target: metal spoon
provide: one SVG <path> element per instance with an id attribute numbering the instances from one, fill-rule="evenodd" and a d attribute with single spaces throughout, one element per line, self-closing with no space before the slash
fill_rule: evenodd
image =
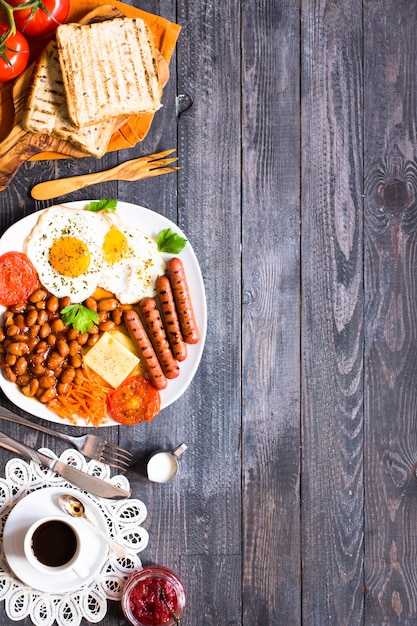
<path id="1" fill-rule="evenodd" d="M 103 538 L 113 550 L 118 557 L 126 557 L 127 555 L 125 548 L 121 545 L 113 540 L 92 521 L 87 515 L 83 503 L 75 497 L 69 494 L 64 494 L 59 496 L 58 502 L 61 509 L 65 512 L 74 517 L 79 517 L 83 518 L 90 523 Z"/>

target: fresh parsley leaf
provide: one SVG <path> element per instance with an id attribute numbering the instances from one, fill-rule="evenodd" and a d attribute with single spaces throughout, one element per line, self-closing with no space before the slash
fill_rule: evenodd
<path id="1" fill-rule="evenodd" d="M 62 309 L 61 314 L 63 320 L 66 325 L 71 325 L 82 333 L 88 332 L 88 331 L 93 325 L 99 321 L 99 316 L 97 312 L 92 310 L 81 304 L 72 304 Z"/>
<path id="2" fill-rule="evenodd" d="M 104 198 L 98 201 L 93 201 L 88 204 L 85 209 L 93 212 L 97 212 L 105 210 L 109 210 L 112 211 L 116 210 L 117 205 L 118 201 L 115 199 L 106 199 Z"/>
<path id="3" fill-rule="evenodd" d="M 167 253 L 172 254 L 177 254 L 182 251 L 186 244 L 187 240 L 171 230 L 171 227 L 160 231 L 157 240 L 158 251 Z"/>

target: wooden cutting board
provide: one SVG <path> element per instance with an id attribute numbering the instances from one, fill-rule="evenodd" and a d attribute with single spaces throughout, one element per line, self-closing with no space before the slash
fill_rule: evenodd
<path id="1" fill-rule="evenodd" d="M 68 142 L 50 135 L 28 133 L 21 124 L 27 93 L 30 83 L 33 70 L 33 65 L 16 79 L 13 89 L 13 104 L 15 113 L 13 125 L 9 133 L 0 144 L 0 191 L 4 190 L 10 183 L 23 163 L 38 153 L 51 152 L 74 158 L 87 157 L 86 153 L 81 151 L 74 147 Z M 109 5 L 101 5 L 87 14 L 79 23 L 86 23 L 111 19 L 124 15 L 116 8 Z M 169 75 L 169 67 L 161 55 L 160 60 L 160 68 L 162 75 L 162 83 L 166 85 Z"/>

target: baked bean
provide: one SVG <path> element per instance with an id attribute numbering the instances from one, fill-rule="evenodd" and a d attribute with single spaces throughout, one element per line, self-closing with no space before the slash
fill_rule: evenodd
<path id="1" fill-rule="evenodd" d="M 43 365 L 44 358 L 43 354 L 30 354 L 32 355 L 28 356 L 28 363 L 30 367 L 33 366 L 41 364 Z"/>
<path id="2" fill-rule="evenodd" d="M 36 306 L 36 309 L 41 310 L 45 310 L 46 308 L 46 303 L 43 299 L 42 301 L 37 302 L 35 306 Z"/>
<path id="3" fill-rule="evenodd" d="M 33 397 L 36 393 L 39 387 L 39 382 L 37 378 L 32 378 L 28 384 L 21 389 L 24 395 L 28 397 Z"/>
<path id="4" fill-rule="evenodd" d="M 116 326 L 114 322 L 112 320 L 108 320 L 99 324 L 99 329 L 101 332 L 110 331 L 114 330 Z"/>
<path id="5" fill-rule="evenodd" d="M 51 312 L 55 312 L 58 310 L 59 306 L 59 301 L 57 297 L 53 295 L 47 298 L 46 303 L 46 310 Z"/>
<path id="6" fill-rule="evenodd" d="M 55 386 L 57 379 L 52 375 L 47 375 L 45 374 L 39 378 L 39 383 L 40 387 L 45 388 L 49 388 Z"/>
<path id="7" fill-rule="evenodd" d="M 36 323 L 38 319 L 38 312 L 36 309 L 32 309 L 27 312 L 26 316 L 25 321 L 27 327 L 31 327 L 36 324 Z"/>
<path id="8" fill-rule="evenodd" d="M 53 348 L 55 346 L 57 339 L 56 335 L 50 334 L 47 338 L 46 340 L 48 345 L 49 346 Z"/>
<path id="9" fill-rule="evenodd" d="M 75 368 L 80 368 L 82 365 L 82 357 L 78 354 L 75 355 L 71 356 L 70 355 L 69 360 L 70 364 Z"/>
<path id="10" fill-rule="evenodd" d="M 39 385 L 35 393 L 35 395 L 38 399 L 40 396 L 44 391 L 44 389 L 42 389 Z"/>
<path id="11" fill-rule="evenodd" d="M 59 379 L 63 371 L 63 366 L 61 366 L 55 369 L 53 373 L 57 379 Z"/>
<path id="12" fill-rule="evenodd" d="M 68 345 L 69 349 L 68 354 L 72 356 L 80 352 L 81 350 L 81 345 L 75 340 L 71 341 L 70 341 Z"/>
<path id="13" fill-rule="evenodd" d="M 45 372 L 45 366 L 42 364 L 34 364 L 36 365 L 31 365 L 30 368 L 31 373 L 35 376 L 38 377 L 42 376 Z"/>
<path id="14" fill-rule="evenodd" d="M 6 364 L 10 366 L 14 366 L 16 364 L 17 358 L 15 355 L 11 354 L 6 354 L 5 360 Z M 22 358 L 24 358 L 23 356 Z"/>
<path id="15" fill-rule="evenodd" d="M 89 338 L 89 333 L 82 333 L 77 337 L 77 341 L 81 346 L 86 344 Z"/>
<path id="16" fill-rule="evenodd" d="M 120 307 L 118 307 L 113 311 L 111 313 L 111 318 L 112 320 L 115 324 L 117 326 L 121 325 L 122 321 L 122 315 L 123 315 L 122 311 Z"/>
<path id="17" fill-rule="evenodd" d="M 71 383 L 74 380 L 75 376 L 75 369 L 72 367 L 66 367 L 68 368 L 64 369 L 60 377 L 60 382 L 67 384 Z"/>
<path id="18" fill-rule="evenodd" d="M 18 303 L 10 307 L 10 310 L 14 313 L 20 313 L 26 310 L 26 303 L 24 302 L 20 302 L 22 303 Z"/>
<path id="19" fill-rule="evenodd" d="M 29 338 L 28 335 L 24 334 L 18 334 L 13 337 L 14 341 L 18 341 L 27 342 Z"/>
<path id="20" fill-rule="evenodd" d="M 47 310 L 48 320 L 50 323 L 55 320 L 59 318 L 60 316 L 59 312 L 55 312 L 48 311 Z"/>
<path id="21" fill-rule="evenodd" d="M 40 326 L 39 324 L 35 324 L 31 326 L 30 326 L 28 330 L 28 333 L 29 337 L 37 337 L 39 332 Z"/>
<path id="22" fill-rule="evenodd" d="M 41 309 L 38 313 L 38 320 L 37 320 L 39 325 L 42 325 L 47 322 L 48 318 L 48 315 L 46 311 L 42 310 Z"/>
<path id="23" fill-rule="evenodd" d="M 48 322 L 46 322 L 40 327 L 39 332 L 39 337 L 43 339 L 47 337 L 51 332 L 51 327 Z"/>
<path id="24" fill-rule="evenodd" d="M 20 332 L 26 328 L 25 317 L 23 314 L 19 313 L 20 314 L 15 315 L 15 323 L 19 329 Z"/>
<path id="25" fill-rule="evenodd" d="M 16 342 L 11 344 L 8 348 L 8 352 L 16 356 L 21 356 L 29 352 L 29 349 L 26 343 L 22 342 Z"/>
<path id="26" fill-rule="evenodd" d="M 107 312 L 115 310 L 119 304 L 117 299 L 113 298 L 105 298 L 101 300 L 100 300 L 97 305 L 97 310 L 100 311 L 107 311 Z"/>
<path id="27" fill-rule="evenodd" d="M 68 343 L 63 339 L 58 339 L 56 342 L 56 348 L 58 352 L 62 357 L 66 357 L 70 352 L 70 349 Z"/>
<path id="28" fill-rule="evenodd" d="M 26 372 L 28 367 L 28 363 L 25 357 L 21 356 L 21 357 L 17 358 L 15 365 L 14 370 L 17 375 L 21 375 L 25 373 Z"/>
<path id="29" fill-rule="evenodd" d="M 28 385 L 31 379 L 31 376 L 28 374 L 22 374 L 16 376 L 16 384 L 20 387 L 24 387 Z"/>
<path id="30" fill-rule="evenodd" d="M 92 335 L 97 334 L 99 333 L 99 329 L 97 325 L 95 323 L 88 331 L 89 334 Z"/>
<path id="31" fill-rule="evenodd" d="M 43 300 L 47 297 L 47 293 L 44 289 L 40 288 L 33 292 L 29 298 L 30 302 L 35 304 Z"/>
<path id="32" fill-rule="evenodd" d="M 108 320 L 108 312 L 103 310 L 104 311 L 100 311 L 98 315 L 99 318 L 98 323 L 100 324 Z"/>
<path id="33" fill-rule="evenodd" d="M 27 342 L 28 347 L 30 352 L 33 352 L 35 348 L 38 344 L 39 343 L 39 339 L 36 335 L 35 337 L 30 337 Z"/>
<path id="34" fill-rule="evenodd" d="M 0 328 L 0 343 L 4 341 L 5 335 L 4 330 L 1 326 Z"/>
<path id="35" fill-rule="evenodd" d="M 8 337 L 12 337 L 18 334 L 19 330 L 16 324 L 11 324 L 11 325 L 7 327 L 6 333 Z"/>
<path id="36" fill-rule="evenodd" d="M 44 356 L 48 351 L 48 345 L 46 341 L 45 340 L 43 341 L 39 341 L 34 350 L 33 349 L 34 354 L 39 355 L 43 360 Z"/>
<path id="37" fill-rule="evenodd" d="M 46 363 L 46 367 L 51 370 L 55 370 L 63 364 L 64 358 L 58 352 L 54 351 L 48 356 Z"/>
<path id="38" fill-rule="evenodd" d="M 96 335 L 92 335 L 88 338 L 87 345 L 88 346 L 90 347 L 96 344 L 99 339 L 99 335 L 97 333 Z"/>
<path id="39" fill-rule="evenodd" d="M 16 376 L 12 369 L 9 365 L 6 365 L 4 368 L 4 374 L 7 380 L 14 383 L 16 382 Z"/>
<path id="40" fill-rule="evenodd" d="M 97 303 L 95 299 L 91 297 L 90 297 L 86 299 L 85 304 L 86 307 L 93 311 L 97 311 L 97 307 L 98 307 Z"/>
<path id="41" fill-rule="evenodd" d="M 54 320 L 51 325 L 52 330 L 56 333 L 63 332 L 66 328 L 66 326 L 61 318 L 57 318 L 59 319 Z"/>
<path id="42" fill-rule="evenodd" d="M 46 403 L 52 400 L 56 397 L 56 389 L 55 387 L 51 387 L 46 389 L 40 394 L 39 399 L 42 403 Z"/>
<path id="43" fill-rule="evenodd" d="M 59 299 L 59 310 L 61 310 L 71 304 L 71 300 L 69 296 L 64 296 Z"/>
<path id="44" fill-rule="evenodd" d="M 78 329 L 74 328 L 69 328 L 68 332 L 67 333 L 67 338 L 69 341 L 77 339 L 80 335 L 80 331 Z"/>
<path id="45" fill-rule="evenodd" d="M 63 383 L 59 382 L 56 387 L 58 396 L 59 395 L 65 395 L 69 392 L 70 388 L 70 385 L 67 383 Z"/>

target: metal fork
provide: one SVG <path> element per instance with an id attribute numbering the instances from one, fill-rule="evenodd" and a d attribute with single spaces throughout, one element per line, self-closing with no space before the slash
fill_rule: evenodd
<path id="1" fill-rule="evenodd" d="M 31 421 L 0 406 L 0 419 L 23 425 L 37 430 L 70 443 L 83 454 L 90 458 L 106 464 L 111 467 L 123 470 L 127 469 L 132 459 L 131 453 L 116 445 L 95 435 L 91 435 L 71 436 L 54 430 Z"/>
<path id="2" fill-rule="evenodd" d="M 31 196 L 37 200 L 47 200 L 70 193 L 76 190 L 92 185 L 112 180 L 134 181 L 176 171 L 180 167 L 165 167 L 178 160 L 176 157 L 164 158 L 173 153 L 175 149 L 165 151 L 124 162 L 110 169 L 99 172 L 53 180 L 43 182 L 36 185 L 31 189 Z"/>

